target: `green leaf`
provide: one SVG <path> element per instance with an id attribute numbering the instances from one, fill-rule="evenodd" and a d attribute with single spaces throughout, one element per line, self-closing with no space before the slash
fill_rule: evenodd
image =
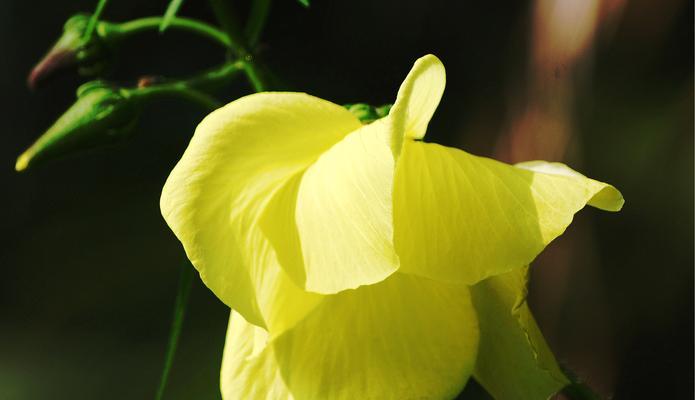
<path id="1" fill-rule="evenodd" d="M 96 7 L 95 11 L 91 17 L 85 31 L 84 38 L 89 41 L 96 27 L 98 21 L 105 7 L 108 0 L 99 0 Z"/>
<path id="2" fill-rule="evenodd" d="M 172 323 L 169 334 L 169 337 L 161 379 L 155 399 L 160 400 L 162 399 L 176 351 L 183 324 L 184 317 L 193 280 L 195 275 L 193 266 L 187 260 L 182 266 L 179 281 L 179 285 L 176 297 Z"/>
<path id="3" fill-rule="evenodd" d="M 184 0 L 171 0 L 167 8 L 159 27 L 159 33 L 163 33 L 167 28 L 176 15 Z"/>
<path id="4" fill-rule="evenodd" d="M 309 8 L 310 4 L 309 0 L 298 0 L 299 3 L 305 7 Z"/>
<path id="5" fill-rule="evenodd" d="M 375 107 L 365 103 L 356 103 L 354 104 L 345 104 L 344 107 L 350 111 L 354 115 L 364 124 L 368 124 L 376 120 L 387 116 L 392 106 L 392 104 L 383 105 L 379 107 Z"/>
<path id="6" fill-rule="evenodd" d="M 248 21 L 244 30 L 244 34 L 246 38 L 248 47 L 254 49 L 257 44 L 266 22 L 269 10 L 271 4 L 271 0 L 253 0 L 251 6 Z"/>

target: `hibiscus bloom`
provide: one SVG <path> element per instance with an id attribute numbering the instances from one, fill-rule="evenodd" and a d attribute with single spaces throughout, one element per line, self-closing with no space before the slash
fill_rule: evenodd
<path id="1" fill-rule="evenodd" d="M 390 114 L 365 126 L 343 107 L 303 93 L 261 93 L 243 97 L 211 113 L 199 125 L 189 145 L 164 186 L 161 202 L 163 216 L 180 241 L 205 284 L 232 309 L 222 363 L 221 388 L 224 399 L 443 399 L 456 397 L 472 375 L 496 398 L 546 398 L 567 384 L 525 304 L 526 268 L 544 247 L 566 229 L 576 212 L 586 205 L 617 212 L 624 200 L 613 186 L 587 178 L 561 164 L 536 161 L 513 166 L 421 140 L 445 88 L 444 65 L 432 54 L 418 60 L 402 85 Z"/>

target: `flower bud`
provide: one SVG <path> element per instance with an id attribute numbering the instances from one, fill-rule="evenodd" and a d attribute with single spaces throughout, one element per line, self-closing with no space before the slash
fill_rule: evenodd
<path id="1" fill-rule="evenodd" d="M 343 105 L 364 124 L 367 124 L 384 117 L 387 116 L 393 104 L 386 104 L 379 107 L 375 107 L 368 104 L 362 103 L 356 103 L 354 104 L 349 104 Z"/>
<path id="2" fill-rule="evenodd" d="M 347 104 L 344 106 L 364 124 L 370 123 L 379 118 L 374 107 L 364 103 L 358 103 L 354 104 Z"/>
<path id="3" fill-rule="evenodd" d="M 140 108 L 138 98 L 132 95 L 134 91 L 112 86 L 100 81 L 93 81 L 78 87 L 76 102 L 33 144 L 22 154 L 17 159 L 15 169 L 21 171 L 42 161 L 81 150 L 109 144 L 127 136 L 131 131 L 137 121 Z"/>
<path id="4" fill-rule="evenodd" d="M 57 70 L 78 64 L 80 75 L 96 75 L 104 69 L 111 45 L 116 37 L 116 25 L 105 22 L 98 22 L 92 34 L 87 37 L 86 33 L 89 23 L 90 15 L 78 14 L 68 19 L 64 26 L 62 35 L 49 51 L 31 71 L 27 80 L 29 87 L 35 88 L 39 82 Z"/>
<path id="5" fill-rule="evenodd" d="M 375 108 L 375 111 L 379 119 L 387 116 L 389 113 L 393 105 L 391 104 L 386 104 Z"/>

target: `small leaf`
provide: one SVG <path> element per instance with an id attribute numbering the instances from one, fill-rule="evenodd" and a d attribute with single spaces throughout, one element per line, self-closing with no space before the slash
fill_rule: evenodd
<path id="1" fill-rule="evenodd" d="M 91 37 L 95 29 L 101 15 L 105 7 L 108 0 L 99 0 L 96 8 L 88 23 L 87 27 L 84 34 L 84 38 L 87 40 L 91 39 Z"/>
<path id="2" fill-rule="evenodd" d="M 365 103 L 355 103 L 353 104 L 344 104 L 343 106 L 360 120 L 363 124 L 367 124 L 375 121 L 376 120 L 387 116 L 392 106 L 392 104 L 383 105 L 379 107 L 375 107 Z"/>
<path id="3" fill-rule="evenodd" d="M 164 391 L 166 387 L 169 375 L 178 344 L 188 300 L 195 275 L 193 266 L 187 260 L 182 266 L 179 281 L 179 285 L 176 297 L 173 319 L 169 334 L 169 340 L 167 346 L 164 366 L 157 393 L 155 399 L 160 400 L 163 398 Z"/>
<path id="4" fill-rule="evenodd" d="M 343 106 L 350 111 L 354 115 L 364 124 L 370 123 L 379 118 L 375 108 L 367 104 L 363 103 L 358 103 L 354 104 L 347 104 Z"/>
<path id="5" fill-rule="evenodd" d="M 299 3 L 305 7 L 307 7 L 307 9 L 310 5 L 310 1 L 308 0 L 298 0 Z"/>
<path id="6" fill-rule="evenodd" d="M 171 0 L 168 6 L 161 23 L 159 27 L 159 33 L 163 33 L 167 28 L 176 15 L 184 0 Z"/>

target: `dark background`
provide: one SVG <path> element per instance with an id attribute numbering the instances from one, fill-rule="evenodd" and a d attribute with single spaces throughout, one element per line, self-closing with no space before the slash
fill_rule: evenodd
<path id="1" fill-rule="evenodd" d="M 693 1 L 605 1 L 591 37 L 577 54 L 533 62 L 535 51 L 542 53 L 546 46 L 533 32 L 538 23 L 533 2 L 375 1 L 315 0 L 308 10 L 291 0 L 276 0 L 264 35 L 262 56 L 289 86 L 340 103 L 363 101 L 379 104 L 393 101 L 399 84 L 416 58 L 430 52 L 439 56 L 447 67 L 447 90 L 428 132 L 428 140 L 463 148 L 473 153 L 514 161 L 539 157 L 563 160 L 592 177 L 615 184 L 627 198 L 623 212 L 610 214 L 588 209 L 579 214 L 571 228 L 543 254 L 535 265 L 531 291 L 532 307 L 558 359 L 603 394 L 619 399 L 693 397 Z M 183 251 L 159 215 L 160 188 L 204 113 L 178 101 L 163 101 L 147 109 L 132 140 L 119 146 L 82 153 L 17 174 L 13 169 L 15 158 L 73 102 L 75 87 L 84 80 L 73 73 L 62 75 L 33 93 L 24 85 L 27 74 L 61 32 L 64 21 L 75 12 L 92 12 L 96 1 L 3 0 L 0 4 L 0 51 L 2 132 L 0 136 L 0 170 L 2 223 L 0 261 L 0 399 L 152 399 L 159 379 Z M 199 281 L 195 283 L 166 399 L 218 398 L 218 375 L 228 311 Z M 131 86 L 140 75 L 184 76 L 219 63 L 224 55 L 214 46 L 195 37 L 171 31 L 160 37 L 153 33 L 128 42 L 111 79 Z M 114 0 L 106 9 L 104 19 L 118 21 L 163 13 L 165 1 Z M 205 1 L 187 0 L 179 14 L 213 21 Z M 243 82 L 222 91 L 229 101 L 251 90 Z M 571 22 L 559 27 L 576 33 Z"/>

